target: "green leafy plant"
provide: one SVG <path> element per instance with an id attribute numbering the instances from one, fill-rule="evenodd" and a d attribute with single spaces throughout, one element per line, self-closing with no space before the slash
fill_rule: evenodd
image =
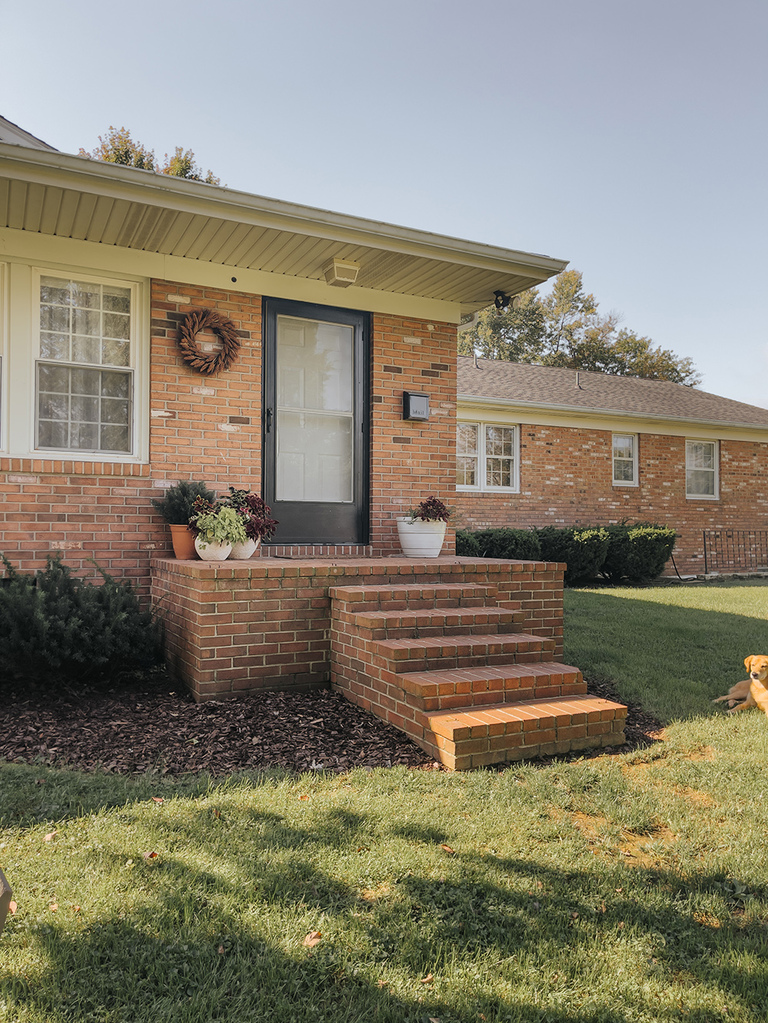
<path id="1" fill-rule="evenodd" d="M 0 587 L 0 663 L 7 672 L 46 676 L 52 673 L 69 678 L 89 679 L 109 676 L 117 668 L 144 668 L 160 661 L 160 623 L 150 610 L 143 609 L 130 582 L 119 582 L 94 563 L 102 581 L 98 585 L 75 576 L 59 557 L 48 556 L 45 569 L 32 573 L 21 573 L 15 569 L 5 555 L 0 555 L 6 571 Z"/>
<path id="2" fill-rule="evenodd" d="M 190 526 L 203 547 L 213 543 L 232 544 L 245 542 L 247 538 L 244 520 L 235 508 L 221 501 L 212 502 L 200 497 L 195 501 Z"/>
<path id="3" fill-rule="evenodd" d="M 418 506 L 414 509 L 409 509 L 408 516 L 411 520 L 434 521 L 438 521 L 447 522 L 451 514 L 451 510 L 440 500 L 434 496 L 430 496 L 420 502 Z"/>
<path id="4" fill-rule="evenodd" d="M 162 499 L 152 499 L 152 505 L 162 516 L 167 523 L 173 525 L 187 525 L 194 512 L 195 501 L 200 497 L 209 502 L 215 502 L 215 495 L 206 485 L 203 481 L 182 481 L 168 488 Z"/>
<path id="5" fill-rule="evenodd" d="M 239 489 L 229 486 L 230 494 L 222 500 L 227 505 L 234 508 L 243 521 L 247 538 L 253 540 L 263 540 L 271 538 L 274 534 L 278 524 L 278 520 L 272 519 L 270 513 L 271 509 L 260 496 L 252 493 L 246 489 Z"/>

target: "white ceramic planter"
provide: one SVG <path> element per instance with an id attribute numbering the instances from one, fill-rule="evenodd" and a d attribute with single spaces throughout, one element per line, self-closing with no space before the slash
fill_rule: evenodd
<path id="1" fill-rule="evenodd" d="M 244 543 L 233 543 L 231 552 L 229 556 L 229 560 L 246 560 L 252 557 L 260 545 L 260 539 L 247 539 Z"/>
<path id="2" fill-rule="evenodd" d="M 202 560 L 213 561 L 225 561 L 232 551 L 232 544 L 226 543 L 210 542 L 206 543 L 199 536 L 195 538 L 195 548 L 199 556 Z"/>
<path id="3" fill-rule="evenodd" d="M 397 518 L 398 533 L 403 552 L 406 557 L 419 558 L 435 558 L 439 556 L 442 548 L 446 529 L 446 523 L 442 521 L 413 520 L 407 517 Z"/>

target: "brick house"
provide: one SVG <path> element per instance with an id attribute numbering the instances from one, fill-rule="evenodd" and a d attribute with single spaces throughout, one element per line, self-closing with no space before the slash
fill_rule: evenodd
<path id="1" fill-rule="evenodd" d="M 562 565 L 489 563 L 447 555 L 425 565 L 399 557 L 395 518 L 429 493 L 451 502 L 455 491 L 456 343 L 460 318 L 487 305 L 496 291 L 511 296 L 563 270 L 562 260 L 450 238 L 57 152 L 9 122 L 0 120 L 0 550 L 24 568 L 38 567 L 56 550 L 75 568 L 91 559 L 150 594 L 165 615 L 168 666 L 201 701 L 261 688 L 336 685 L 350 698 L 402 728 L 451 767 L 466 767 L 571 747 L 621 741 L 622 708 L 586 698 L 579 673 L 556 662 L 562 651 Z M 273 542 L 247 563 L 173 560 L 167 528 L 150 503 L 179 479 L 204 480 L 221 494 L 231 484 L 261 492 L 281 523 Z M 240 344 L 234 363 L 219 372 L 202 375 L 181 354 L 176 336 L 193 311 L 203 309 L 221 316 Z M 428 396 L 428 418 L 405 418 L 406 394 Z M 217 356 L 217 335 L 201 332 L 195 338 L 199 354 Z M 559 698 L 558 711 L 527 706 L 537 698 Z M 527 710 L 494 712 L 493 707 L 522 699 Z M 477 704 L 486 717 L 461 718 Z"/>
<path id="2" fill-rule="evenodd" d="M 768 411 L 678 384 L 500 361 L 458 357 L 458 390 L 457 525 L 465 528 L 594 525 L 636 520 L 656 521 L 674 528 L 678 535 L 674 559 L 680 573 L 703 573 L 704 534 L 768 531 Z"/>

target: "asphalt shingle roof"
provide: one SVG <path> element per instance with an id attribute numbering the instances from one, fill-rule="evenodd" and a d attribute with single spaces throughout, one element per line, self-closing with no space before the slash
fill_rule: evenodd
<path id="1" fill-rule="evenodd" d="M 557 368 L 470 357 L 458 357 L 458 397 L 496 399 L 529 405 L 587 412 L 616 412 L 641 416 L 684 419 L 693 421 L 768 428 L 768 410 L 722 397 L 690 387 L 665 381 L 658 381 Z"/>

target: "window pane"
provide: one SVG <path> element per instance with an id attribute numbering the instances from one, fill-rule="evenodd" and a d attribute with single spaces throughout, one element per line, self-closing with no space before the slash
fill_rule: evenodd
<path id="1" fill-rule="evenodd" d="M 628 436 L 614 435 L 613 440 L 613 453 L 615 458 L 620 459 L 634 459 L 634 436 Z"/>
<path id="2" fill-rule="evenodd" d="M 40 364 L 38 368 L 38 446 L 44 448 L 131 453 L 131 374 Z M 120 397 L 112 397 L 104 392 L 117 392 Z"/>
<path id="3" fill-rule="evenodd" d="M 103 285 L 103 310 L 112 312 L 130 313 L 130 289 L 117 287 L 108 285 Z"/>
<path id="4" fill-rule="evenodd" d="M 620 459 L 614 460 L 614 481 L 619 482 L 634 482 L 634 462 Z"/>
<path id="5" fill-rule="evenodd" d="M 690 470 L 687 474 L 687 494 L 694 496 L 714 496 L 715 492 L 715 477 L 714 472 L 705 470 Z"/>
<path id="6" fill-rule="evenodd" d="M 101 314 L 97 311 L 78 309 L 73 309 L 72 324 L 73 333 L 84 335 L 90 337 L 96 337 L 101 335 Z"/>
<path id="7" fill-rule="evenodd" d="M 104 318 L 103 333 L 103 337 L 124 340 L 130 339 L 130 319 L 128 315 L 109 313 L 105 313 Z"/>
<path id="8" fill-rule="evenodd" d="M 70 281 L 45 276 L 41 278 L 41 305 L 62 305 L 69 306 L 71 303 L 71 294 Z"/>
<path id="9" fill-rule="evenodd" d="M 130 357 L 129 346 L 127 342 L 107 340 L 101 343 L 101 360 L 103 365 L 128 366 Z"/>
<path id="10" fill-rule="evenodd" d="M 69 359 L 69 347 L 70 343 L 69 336 L 53 333 L 45 333 L 41 332 L 40 353 L 42 358 L 66 361 Z"/>
<path id="11" fill-rule="evenodd" d="M 710 469 L 714 468 L 714 443 L 704 442 L 701 443 L 697 442 L 688 444 L 688 466 L 692 469 L 705 468 Z"/>
<path id="12" fill-rule="evenodd" d="M 457 452 L 461 455 L 473 455 L 477 453 L 478 430 L 477 425 L 473 424 L 460 423 L 457 427 Z"/>
<path id="13" fill-rule="evenodd" d="M 93 309 L 98 310 L 101 306 L 101 286 L 84 282 L 72 282 L 71 286 L 72 304 L 80 310 L 87 309 Z"/>
<path id="14" fill-rule="evenodd" d="M 285 501 L 313 501 L 347 503 L 353 500 L 353 417 L 290 412 L 280 410 L 278 414 L 277 431 L 277 475 L 276 498 Z"/>
<path id="15" fill-rule="evenodd" d="M 277 316 L 278 340 L 277 388 L 279 406 L 285 408 L 341 412 L 352 412 L 354 387 L 353 372 L 354 331 L 351 326 L 283 316 Z"/>
<path id="16" fill-rule="evenodd" d="M 476 459 L 471 457 L 463 456 L 458 456 L 457 461 L 457 485 L 464 486 L 476 486 Z"/>
<path id="17" fill-rule="evenodd" d="M 486 461 L 486 485 L 489 487 L 509 487 L 512 485 L 511 466 L 511 461 L 507 459 L 495 458 L 488 458 Z"/>
<path id="18" fill-rule="evenodd" d="M 513 453 L 513 432 L 510 428 L 489 426 L 486 429 L 486 456 L 502 456 L 511 457 Z"/>
<path id="19" fill-rule="evenodd" d="M 96 338 L 81 337 L 73 336 L 72 341 L 72 354 L 71 358 L 73 362 L 98 364 L 99 360 L 100 344 Z"/>

